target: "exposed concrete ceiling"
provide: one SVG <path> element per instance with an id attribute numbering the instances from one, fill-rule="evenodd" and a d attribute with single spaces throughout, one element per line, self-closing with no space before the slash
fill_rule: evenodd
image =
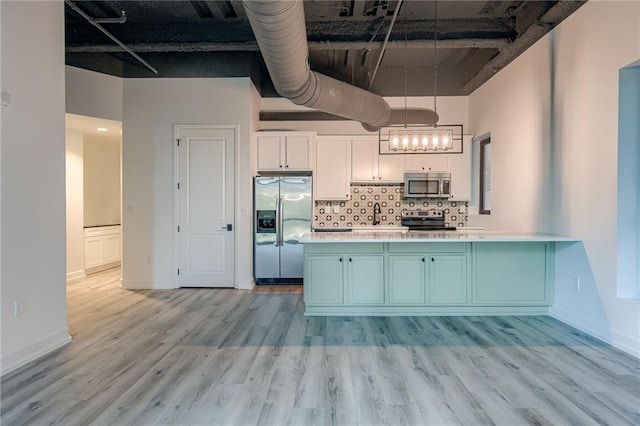
<path id="1" fill-rule="evenodd" d="M 395 24 L 391 25 L 397 0 L 304 0 L 311 69 L 385 96 L 432 96 L 434 92 L 434 57 L 437 62 L 437 96 L 468 95 L 581 6 L 586 1 L 437 1 L 437 21 L 434 17 L 436 3 L 431 0 L 406 0 L 401 4 Z M 116 18 L 126 11 L 126 23 L 101 24 L 159 71 L 153 73 L 66 5 L 66 64 L 122 77 L 251 77 L 263 97 L 276 96 L 240 0 L 210 1 L 129 1 L 74 1 L 77 7 L 93 18 Z M 391 33 L 379 69 L 371 82 L 386 34 L 391 27 Z M 437 22 L 437 44 L 434 56 L 434 39 Z"/>

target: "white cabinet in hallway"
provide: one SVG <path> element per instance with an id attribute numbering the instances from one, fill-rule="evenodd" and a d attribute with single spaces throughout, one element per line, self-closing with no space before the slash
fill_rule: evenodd
<path id="1" fill-rule="evenodd" d="M 350 196 L 350 186 L 349 177 L 351 173 L 351 139 L 347 136 L 318 136 L 316 146 L 316 161 L 313 187 L 315 200 L 347 200 Z"/>
<path id="2" fill-rule="evenodd" d="M 121 225 L 115 225 L 109 226 L 90 227 L 84 229 L 85 274 L 89 274 L 120 265 L 121 261 Z"/>
<path id="3" fill-rule="evenodd" d="M 255 134 L 257 146 L 258 171 L 310 171 L 313 169 L 316 132 L 261 132 Z"/>
<path id="4" fill-rule="evenodd" d="M 403 155 L 379 155 L 378 136 L 351 137 L 351 156 L 352 160 L 351 175 L 351 182 L 402 182 L 405 165 Z"/>

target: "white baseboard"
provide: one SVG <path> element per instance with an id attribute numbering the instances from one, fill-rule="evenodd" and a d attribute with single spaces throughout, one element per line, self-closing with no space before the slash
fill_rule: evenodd
<path id="1" fill-rule="evenodd" d="M 72 338 L 69 334 L 69 330 L 66 326 L 65 328 L 46 337 L 18 351 L 3 357 L 0 362 L 1 366 L 0 373 L 2 376 L 23 366 L 71 342 Z"/>
<path id="2" fill-rule="evenodd" d="M 596 329 L 592 326 L 584 325 L 589 323 L 587 319 L 580 321 L 580 318 L 576 318 L 576 315 L 571 312 L 561 308 L 555 307 L 549 308 L 549 316 L 560 321 L 612 346 L 635 357 L 640 359 L 640 336 L 634 337 L 622 333 L 614 329 L 609 330 L 610 335 L 602 332 Z"/>
<path id="3" fill-rule="evenodd" d="M 256 286 L 255 285 L 252 279 L 250 282 L 238 282 L 235 287 L 237 289 L 250 290 L 254 288 Z"/>
<path id="4" fill-rule="evenodd" d="M 108 263 L 93 267 L 87 268 L 86 267 L 84 271 L 87 275 L 103 271 L 109 269 L 121 266 L 121 261 L 113 261 L 115 262 Z"/>
<path id="5" fill-rule="evenodd" d="M 66 276 L 66 280 L 69 281 L 86 277 L 85 271 L 83 270 L 77 270 L 79 271 L 69 272 L 68 272 Z"/>

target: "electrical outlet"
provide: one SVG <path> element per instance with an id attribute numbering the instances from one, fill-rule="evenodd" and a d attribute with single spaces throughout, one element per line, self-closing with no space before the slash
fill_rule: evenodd
<path id="1" fill-rule="evenodd" d="M 18 317 L 23 315 L 24 313 L 24 302 L 22 301 L 14 301 L 14 317 Z"/>
<path id="2" fill-rule="evenodd" d="M 572 280 L 572 288 L 575 290 L 580 290 L 580 286 L 581 282 L 580 277 L 573 277 Z"/>
<path id="3" fill-rule="evenodd" d="M 339 214 L 339 206 L 335 205 L 333 206 L 332 207 L 332 213 L 335 214 Z"/>

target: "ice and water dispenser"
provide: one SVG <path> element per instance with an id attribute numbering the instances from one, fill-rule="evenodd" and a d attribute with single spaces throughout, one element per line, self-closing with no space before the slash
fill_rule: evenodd
<path id="1" fill-rule="evenodd" d="M 257 233 L 266 234 L 272 233 L 276 233 L 276 210 L 257 210 Z"/>

